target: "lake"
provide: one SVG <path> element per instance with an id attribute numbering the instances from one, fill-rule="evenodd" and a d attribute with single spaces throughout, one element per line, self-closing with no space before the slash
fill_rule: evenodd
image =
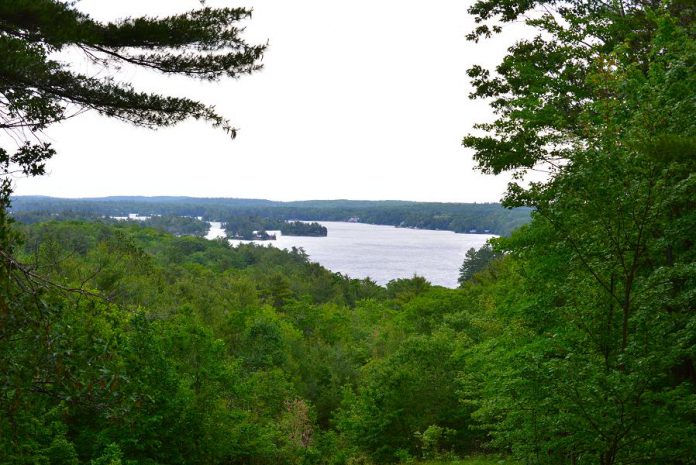
<path id="1" fill-rule="evenodd" d="M 420 230 L 358 223 L 338 222 L 318 222 L 328 228 L 328 237 L 283 236 L 277 231 L 277 241 L 261 241 L 256 243 L 282 248 L 302 247 L 312 260 L 331 270 L 359 279 L 368 277 L 382 285 L 393 279 L 400 278 L 409 278 L 416 274 L 424 277 L 431 283 L 452 288 L 457 287 L 458 273 L 466 252 L 470 247 L 479 248 L 490 238 L 496 236 L 481 234 L 459 234 L 447 231 Z M 212 222 L 208 238 L 224 237 L 224 231 L 220 227 L 220 223 Z M 244 241 L 230 240 L 231 244 L 235 245 Z"/>

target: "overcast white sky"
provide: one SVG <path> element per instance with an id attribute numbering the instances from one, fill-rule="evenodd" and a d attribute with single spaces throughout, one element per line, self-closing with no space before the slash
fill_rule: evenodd
<path id="1" fill-rule="evenodd" d="M 348 1 L 310 0 L 243 2 L 209 1 L 210 6 L 253 6 L 253 19 L 247 23 L 246 38 L 252 42 L 269 42 L 262 72 L 233 81 L 209 83 L 124 70 L 119 76 L 136 84 L 139 88 L 195 97 L 214 105 L 240 129 L 237 140 L 230 140 L 223 132 L 194 121 L 158 131 L 139 129 L 88 113 L 51 128 L 48 133 L 59 153 L 49 164 L 48 176 L 16 180 L 16 193 L 74 197 L 117 195 L 166 195 L 211 196 L 284 200 L 341 198 L 481 202 L 499 200 L 509 179 L 484 175 L 474 171 L 470 152 L 461 147 L 461 139 L 475 123 L 492 117 L 485 103 L 467 100 L 470 89 L 465 71 L 474 63 L 493 65 L 502 58 L 509 39 L 473 45 L 463 38 L 474 24 L 466 11 L 471 1 L 354 0 Z M 169 14 L 201 7 L 198 0 L 82 0 L 77 6 L 97 18 L 105 20 L 127 16 Z"/>

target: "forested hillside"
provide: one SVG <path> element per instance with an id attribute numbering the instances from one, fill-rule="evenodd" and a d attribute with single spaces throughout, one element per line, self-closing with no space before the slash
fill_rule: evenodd
<path id="1" fill-rule="evenodd" d="M 225 242 L 173 236 L 137 225 L 72 222 L 50 222 L 21 228 L 23 246 L 15 251 L 18 264 L 10 276 L 16 285 L 9 308 L 15 318 L 3 320 L 0 356 L 4 363 L 0 446 L 6 462 L 93 463 L 259 463 L 324 463 L 374 459 L 385 463 L 408 457 L 427 457 L 445 453 L 465 454 L 479 451 L 486 434 L 472 429 L 471 407 L 461 403 L 459 374 L 468 348 L 486 332 L 478 288 L 459 291 L 432 287 L 421 278 L 393 281 L 385 289 L 368 280 L 350 280 L 309 262 L 301 250 L 286 251 L 251 245 L 231 247 Z"/>

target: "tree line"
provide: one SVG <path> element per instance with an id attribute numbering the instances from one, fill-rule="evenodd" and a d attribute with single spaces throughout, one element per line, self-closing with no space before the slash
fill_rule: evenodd
<path id="1" fill-rule="evenodd" d="M 66 221 L 70 220 L 93 221 L 112 224 L 124 221 L 138 224 L 143 227 L 149 227 L 180 236 L 187 235 L 202 237 L 206 235 L 210 228 L 209 223 L 198 218 L 176 216 L 170 215 L 159 215 L 150 217 L 132 218 L 127 216 L 111 218 L 96 214 L 70 211 L 54 211 L 28 210 L 12 213 L 12 220 L 24 224 L 34 224 L 51 221 Z"/>
<path id="2" fill-rule="evenodd" d="M 246 199 L 213 199 L 178 197 L 157 197 L 153 198 L 137 197 L 120 197 L 96 199 L 65 199 L 29 196 L 15 196 L 12 203 L 12 209 L 15 214 L 27 214 L 33 211 L 46 211 L 58 214 L 116 216 L 124 216 L 135 213 L 145 216 L 153 215 L 202 217 L 207 220 L 226 222 L 234 216 L 239 223 L 249 218 L 261 218 L 269 223 L 299 220 L 310 222 L 321 221 L 347 221 L 353 219 L 364 223 L 426 229 L 438 229 L 464 233 L 474 232 L 507 235 L 515 228 L 529 221 L 530 209 L 526 207 L 507 209 L 496 203 L 473 204 L 382 201 L 314 201 L 280 202 Z"/>

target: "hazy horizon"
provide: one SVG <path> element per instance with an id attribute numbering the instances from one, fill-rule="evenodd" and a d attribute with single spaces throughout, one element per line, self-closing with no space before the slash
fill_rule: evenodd
<path id="1" fill-rule="evenodd" d="M 261 197 L 245 197 L 211 196 L 179 195 L 170 195 L 166 194 L 156 195 L 124 194 L 119 194 L 99 196 L 83 196 L 75 197 L 55 195 L 33 194 L 13 194 L 10 198 L 27 197 L 36 197 L 60 199 L 71 200 L 94 200 L 114 198 L 142 198 L 146 199 L 163 198 L 175 198 L 198 199 L 202 200 L 209 199 L 234 200 L 251 200 L 266 201 L 282 203 L 305 202 L 336 202 L 340 201 L 355 202 L 394 202 L 417 203 L 469 204 L 497 204 L 502 203 L 499 201 L 482 201 L 478 202 L 474 201 L 469 202 L 465 201 L 435 201 L 421 200 L 399 199 L 395 198 L 389 199 L 366 199 L 344 198 L 308 198 L 287 200 Z"/>

